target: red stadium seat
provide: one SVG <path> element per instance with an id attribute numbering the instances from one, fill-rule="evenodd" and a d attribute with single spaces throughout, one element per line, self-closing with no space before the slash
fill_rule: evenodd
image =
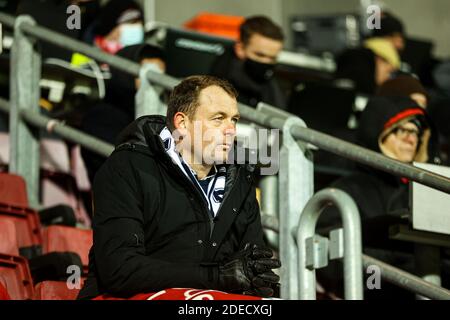
<path id="1" fill-rule="evenodd" d="M 93 242 L 92 230 L 86 230 L 77 228 L 62 226 L 48 226 L 43 231 L 43 253 L 56 252 L 76 252 L 80 257 L 84 268 L 84 272 L 87 273 L 89 260 L 88 255 Z"/>
<path id="2" fill-rule="evenodd" d="M 19 250 L 17 242 L 17 237 L 15 224 L 12 220 L 6 219 L 2 219 L 0 216 L 0 253 L 18 256 L 19 254 Z"/>
<path id="3" fill-rule="evenodd" d="M 38 213 L 34 210 L 22 207 L 11 206 L 0 202 L 0 221 L 10 221 L 14 223 L 17 237 L 17 246 L 20 248 L 27 248 L 32 247 L 41 246 L 42 242 L 41 225 L 39 219 Z"/>
<path id="4" fill-rule="evenodd" d="M 12 174 L 6 173 L 0 173 L 0 202 L 14 206 L 21 207 L 28 207 L 28 202 L 26 186 L 25 180 L 20 176 Z"/>
<path id="5" fill-rule="evenodd" d="M 0 300 L 10 300 L 10 297 L 6 289 L 0 281 Z"/>
<path id="6" fill-rule="evenodd" d="M 35 293 L 34 300 L 75 300 L 80 290 L 81 289 L 69 289 L 65 281 L 44 281 L 37 284 L 35 288 Z"/>
<path id="7" fill-rule="evenodd" d="M 0 284 L 5 288 L 11 299 L 16 300 L 28 300 L 32 299 L 34 295 L 34 291 L 32 279 L 27 261 L 26 259 L 18 256 L 0 254 Z"/>

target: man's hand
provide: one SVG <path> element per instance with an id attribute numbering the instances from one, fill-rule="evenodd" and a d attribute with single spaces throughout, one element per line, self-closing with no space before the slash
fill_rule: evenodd
<path id="1" fill-rule="evenodd" d="M 269 297 L 273 295 L 274 289 L 278 284 L 279 278 L 272 270 L 281 266 L 280 260 L 272 258 L 273 254 L 271 249 L 259 248 L 255 245 L 246 244 L 243 250 L 239 251 L 234 255 L 225 263 L 219 266 L 219 283 L 220 289 L 227 291 L 243 291 L 247 294 L 252 294 L 264 297 Z"/>

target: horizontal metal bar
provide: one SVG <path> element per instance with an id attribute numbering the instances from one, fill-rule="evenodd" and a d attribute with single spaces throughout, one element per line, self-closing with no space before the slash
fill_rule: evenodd
<path id="1" fill-rule="evenodd" d="M 14 16 L 3 13 L 0 12 L 0 23 L 1 23 L 6 26 L 12 29 L 14 26 L 15 21 L 15 17 Z"/>
<path id="2" fill-rule="evenodd" d="M 380 154 L 311 129 L 298 126 L 294 126 L 291 133 L 295 138 L 314 145 L 325 150 L 336 154 L 360 163 L 365 164 L 386 172 L 412 180 L 450 194 L 450 179 L 416 167 L 391 159 Z M 123 58 L 105 53 L 98 49 L 80 41 L 72 39 L 46 28 L 40 26 L 23 23 L 21 27 L 25 33 L 58 46 L 81 53 L 138 77 L 139 73 L 140 65 Z M 261 112 L 255 112 L 255 109 L 240 103 L 240 111 L 243 118 L 261 125 L 282 130 L 285 119 L 276 117 L 272 117 Z M 150 81 L 167 89 L 171 89 L 180 81 L 167 75 L 148 71 L 147 76 Z M 14 17 L 4 14 L 0 14 L 0 21 L 13 26 Z"/>
<path id="3" fill-rule="evenodd" d="M 369 256 L 363 254 L 363 262 L 364 268 L 374 265 L 380 267 L 381 277 L 387 281 L 398 286 L 413 292 L 427 297 L 431 299 L 442 300 L 450 300 L 450 290 L 438 286 L 425 281 L 418 277 L 383 262 Z"/>
<path id="4" fill-rule="evenodd" d="M 39 128 L 46 129 L 51 128 L 51 132 L 65 139 L 81 145 L 82 146 L 98 154 L 108 157 L 114 149 L 114 146 L 108 143 L 102 141 L 78 130 L 72 128 L 57 120 L 49 118 L 36 112 L 24 110 L 19 114 L 25 121 Z M 0 99 L 0 109 L 5 112 L 9 112 L 9 102 L 1 98 Z"/>

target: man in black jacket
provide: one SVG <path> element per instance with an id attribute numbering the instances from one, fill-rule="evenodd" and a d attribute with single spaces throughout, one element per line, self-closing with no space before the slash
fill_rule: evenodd
<path id="1" fill-rule="evenodd" d="M 279 85 L 274 77 L 274 70 L 278 55 L 282 49 L 284 37 L 281 28 L 273 23 L 271 20 L 263 16 L 248 17 L 240 27 L 240 38 L 232 49 L 224 53 L 215 63 L 212 68 L 211 74 L 221 78 L 227 79 L 239 92 L 239 101 L 255 108 L 259 102 L 263 102 L 285 110 L 286 106 L 286 98 Z"/>
<path id="2" fill-rule="evenodd" d="M 250 165 L 227 164 L 228 156 L 232 148 L 239 116 L 235 89 L 225 81 L 209 76 L 193 76 L 182 81 L 172 92 L 168 106 L 167 118 L 159 116 L 145 116 L 136 120 L 125 129 L 114 152 L 97 173 L 94 184 L 94 216 L 93 220 L 94 244 L 90 253 L 89 276 L 78 298 L 92 298 L 105 293 L 120 297 L 128 297 L 138 293 L 153 292 L 172 287 L 203 288 L 265 296 L 271 296 L 280 278 L 271 270 L 280 266 L 280 262 L 272 257 L 272 251 L 265 248 L 258 204 L 252 184 L 254 167 Z"/>

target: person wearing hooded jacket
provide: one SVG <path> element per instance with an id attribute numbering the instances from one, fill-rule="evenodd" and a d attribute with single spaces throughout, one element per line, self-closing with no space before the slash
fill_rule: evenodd
<path id="1" fill-rule="evenodd" d="M 410 272 L 414 272 L 414 268 L 412 256 L 413 246 L 409 243 L 389 239 L 389 225 L 407 222 L 409 215 L 409 191 L 408 180 L 367 166 L 359 165 L 357 172 L 336 181 L 330 187 L 342 190 L 351 196 L 358 207 L 361 219 L 364 252 L 376 258 Z M 428 151 L 428 142 L 434 137 L 428 124 L 428 116 L 425 110 L 412 99 L 405 97 L 372 97 L 362 114 L 357 134 L 358 143 L 364 147 L 405 163 L 420 162 L 427 162 L 429 158 Z M 332 262 L 328 268 L 317 273 L 319 280 L 329 288 L 338 292 L 342 291 L 342 283 L 337 279 L 341 277 L 342 267 L 339 262 Z M 324 210 L 319 221 L 319 228 L 324 235 L 342 224 L 338 213 L 333 208 Z M 413 298 L 408 294 L 384 283 L 381 292 L 366 292 L 368 296 L 376 298 Z"/>
<path id="2" fill-rule="evenodd" d="M 429 158 L 428 151 L 428 146 L 430 139 L 435 139 L 429 126 L 429 119 L 425 110 L 414 101 L 405 97 L 372 97 L 362 113 L 357 133 L 357 140 L 360 145 L 368 149 L 381 153 L 386 156 L 406 163 L 419 162 L 428 162 Z M 336 181 L 331 186 L 345 191 L 355 200 L 361 215 L 362 221 L 368 220 L 387 215 L 399 216 L 408 209 L 408 181 L 402 177 L 398 177 L 370 167 L 359 165 L 357 172 Z"/>
<path id="3" fill-rule="evenodd" d="M 265 249 L 259 209 L 253 184 L 255 166 L 248 164 L 237 164 L 229 159 L 236 133 L 236 126 L 239 116 L 235 89 L 226 81 L 210 76 L 192 76 L 184 80 L 174 88 L 168 103 L 167 117 L 159 116 L 144 116 L 136 120 L 123 131 L 114 151 L 96 175 L 93 188 L 94 209 L 93 224 L 93 246 L 89 255 L 89 275 L 79 295 L 79 299 L 88 299 L 107 294 L 117 297 L 129 297 L 139 293 L 155 292 L 168 288 L 218 289 L 229 292 L 245 292 L 253 295 L 272 296 L 280 278 L 271 270 L 280 266 L 280 262 L 272 257 L 272 250 Z"/>

